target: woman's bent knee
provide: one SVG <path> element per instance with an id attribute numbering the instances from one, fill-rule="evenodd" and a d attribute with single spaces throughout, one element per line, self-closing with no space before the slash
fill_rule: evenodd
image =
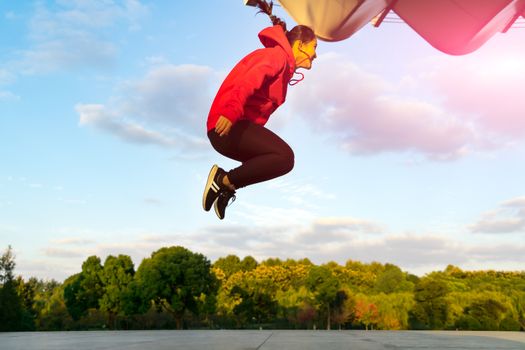
<path id="1" fill-rule="evenodd" d="M 282 161 L 281 162 L 283 171 L 283 175 L 289 172 L 293 169 L 295 161 L 294 158 L 295 158 L 294 153 L 292 149 L 288 147 L 282 154 L 281 157 Z"/>

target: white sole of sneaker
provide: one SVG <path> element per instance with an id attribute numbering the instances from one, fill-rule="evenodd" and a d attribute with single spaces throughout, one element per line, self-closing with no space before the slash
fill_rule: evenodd
<path id="1" fill-rule="evenodd" d="M 217 202 L 215 202 L 214 205 L 214 209 L 217 217 L 221 220 L 225 219 L 224 218 L 224 215 L 222 218 L 221 216 L 218 209 Z"/>
<path id="2" fill-rule="evenodd" d="M 206 201 L 206 196 L 211 187 L 215 177 L 218 167 L 217 165 L 213 165 L 209 173 L 207 180 L 206 186 L 204 190 L 202 202 L 203 208 L 206 211 L 208 211 L 212 208 L 206 209 L 205 203 Z"/>

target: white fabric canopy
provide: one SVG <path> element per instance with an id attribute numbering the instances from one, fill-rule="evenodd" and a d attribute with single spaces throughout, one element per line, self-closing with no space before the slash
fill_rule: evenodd
<path id="1" fill-rule="evenodd" d="M 294 19 L 299 24 L 307 25 L 312 28 L 320 39 L 328 41 L 338 41 L 348 38 L 374 17 L 388 6 L 388 0 L 370 0 L 366 1 L 358 0 L 279 0 L 282 6 Z"/>
<path id="2" fill-rule="evenodd" d="M 441 51 L 456 55 L 469 53 L 477 49 L 498 31 L 505 31 L 521 15 L 525 14 L 525 0 L 279 0 L 282 6 L 294 19 L 297 23 L 310 26 L 320 39 L 328 41 L 339 41 L 348 38 L 373 19 L 381 21 L 381 17 L 390 11 L 394 12 L 428 42 Z"/>

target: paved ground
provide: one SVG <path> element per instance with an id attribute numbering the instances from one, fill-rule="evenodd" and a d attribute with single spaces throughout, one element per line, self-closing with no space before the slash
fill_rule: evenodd
<path id="1" fill-rule="evenodd" d="M 205 350 L 315 350 L 411 350 L 415 349 L 478 350 L 525 350 L 525 332 L 452 332 L 384 331 L 239 331 L 220 330 L 218 331 L 177 331 L 63 332 L 0 333 L 0 350 L 169 350 L 174 349 Z"/>

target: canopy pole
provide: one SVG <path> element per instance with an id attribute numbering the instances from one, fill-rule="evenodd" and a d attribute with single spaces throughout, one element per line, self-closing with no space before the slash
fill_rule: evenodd
<path id="1" fill-rule="evenodd" d="M 520 9 L 516 11 L 515 15 L 513 17 L 501 32 L 502 33 L 506 33 L 520 16 L 525 16 L 525 12 L 524 14 L 525 8 L 525 4 L 523 4 Z"/>
<path id="2" fill-rule="evenodd" d="M 376 17 L 372 19 L 372 23 L 376 28 L 380 26 L 380 25 L 383 21 L 387 15 L 392 9 L 394 7 L 398 0 L 392 0 L 388 6 L 379 14 Z"/>

